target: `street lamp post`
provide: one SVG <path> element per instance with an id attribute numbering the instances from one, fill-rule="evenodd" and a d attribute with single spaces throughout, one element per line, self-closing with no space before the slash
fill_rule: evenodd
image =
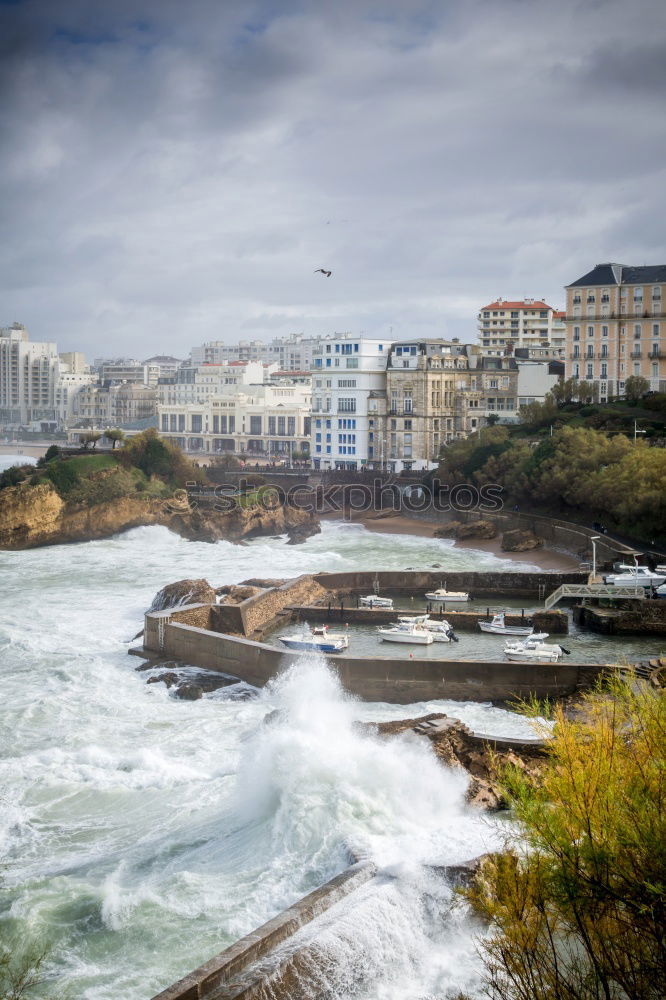
<path id="1" fill-rule="evenodd" d="M 593 558 L 592 571 L 592 579 L 594 583 L 596 576 L 596 543 L 600 538 L 602 536 L 592 536 L 590 540 L 592 544 L 592 554 Z"/>

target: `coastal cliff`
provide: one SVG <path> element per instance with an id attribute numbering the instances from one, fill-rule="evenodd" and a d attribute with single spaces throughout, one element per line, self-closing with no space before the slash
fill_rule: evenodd
<path id="1" fill-rule="evenodd" d="M 191 507 L 183 493 L 181 498 L 162 499 L 153 497 L 125 496 L 90 505 L 67 502 L 49 484 L 21 485 L 0 491 L 0 549 L 20 550 L 53 544 L 87 541 L 104 538 L 140 526 L 163 525 L 189 540 L 214 542 L 222 539 L 237 542 L 260 535 L 274 535 L 286 533 L 300 541 L 320 531 L 318 519 L 312 514 L 286 506 L 268 510 L 259 505 L 225 512 Z"/>

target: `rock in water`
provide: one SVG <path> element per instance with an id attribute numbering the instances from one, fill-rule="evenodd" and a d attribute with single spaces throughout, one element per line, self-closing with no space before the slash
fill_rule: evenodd
<path id="1" fill-rule="evenodd" d="M 288 540 L 287 544 L 292 545 L 300 544 L 310 537 L 321 532 L 321 527 L 318 521 L 311 521 L 291 527 L 288 531 Z"/>
<path id="2" fill-rule="evenodd" d="M 507 551 L 518 552 L 531 550 L 543 546 L 544 540 L 529 530 L 517 529 L 506 531 L 502 534 L 501 546 L 502 550 Z"/>
<path id="3" fill-rule="evenodd" d="M 434 537 L 463 539 L 474 538 L 487 539 L 494 538 L 497 534 L 497 529 L 494 523 L 486 519 L 470 522 L 450 521 L 436 529 L 434 533 Z"/>
<path id="4" fill-rule="evenodd" d="M 203 692 L 202 688 L 198 684 L 192 683 L 185 683 L 178 686 L 175 692 L 176 697 L 183 700 L 198 700 L 202 698 Z"/>
<path id="5" fill-rule="evenodd" d="M 216 604 L 216 593 L 206 579 L 185 579 L 167 585 L 156 594 L 150 607 L 148 613 L 164 610 L 189 604 L 199 603 Z"/>

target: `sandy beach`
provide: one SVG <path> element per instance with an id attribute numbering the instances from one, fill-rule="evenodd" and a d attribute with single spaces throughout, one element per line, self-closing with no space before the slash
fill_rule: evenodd
<path id="1" fill-rule="evenodd" d="M 509 562 L 529 562 L 544 570 L 565 572 L 579 570 L 579 561 L 568 554 L 543 548 L 516 553 L 505 552 L 501 548 L 501 540 L 499 536 L 493 539 L 476 539 L 454 540 L 455 548 L 467 548 L 490 553 Z M 347 519 L 356 524 L 362 524 L 367 530 L 390 534 L 406 534 L 420 537 L 433 538 L 437 524 L 400 514 L 388 516 L 372 511 L 366 512 L 353 512 L 354 516 Z M 321 514 L 322 520 L 340 520 L 340 513 Z"/>

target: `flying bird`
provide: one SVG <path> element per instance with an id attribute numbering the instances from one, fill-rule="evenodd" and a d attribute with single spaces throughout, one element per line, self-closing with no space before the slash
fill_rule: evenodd
<path id="1" fill-rule="evenodd" d="M 318 268 L 320 269 L 316 269 L 313 273 L 321 273 L 327 277 L 331 277 L 332 271 L 324 269 L 325 268 Z"/>

